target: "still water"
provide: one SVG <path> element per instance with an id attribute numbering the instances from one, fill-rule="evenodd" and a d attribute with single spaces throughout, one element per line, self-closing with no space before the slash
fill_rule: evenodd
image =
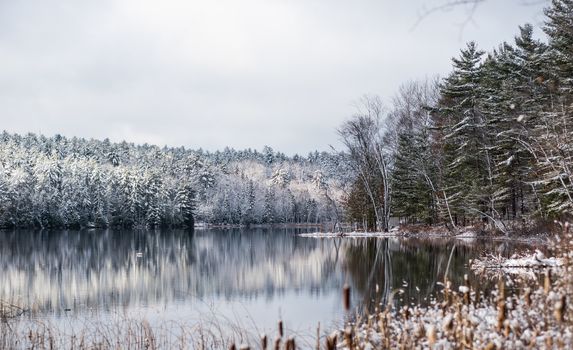
<path id="1" fill-rule="evenodd" d="M 349 238 L 323 239 L 298 237 L 298 229 L 247 229 L 243 230 L 153 231 L 125 231 L 103 230 L 34 232 L 28 231 L 0 231 L 0 299 L 31 307 L 30 318 L 43 319 L 56 324 L 82 319 L 112 317 L 118 314 L 147 319 L 152 323 L 171 321 L 190 323 L 216 319 L 219 325 L 240 326 L 263 332 L 274 328 L 277 320 L 282 319 L 289 330 L 298 333 L 314 333 L 319 322 L 322 329 L 332 329 L 346 318 L 341 301 L 341 288 L 346 282 L 351 286 L 353 307 L 363 309 L 386 299 L 392 289 L 401 288 L 403 302 L 415 301 L 425 303 L 438 292 L 452 248 L 455 243 L 449 274 L 455 285 L 462 283 L 469 259 L 479 256 L 486 249 L 500 249 L 500 243 L 484 242 L 463 243 L 458 241 L 385 238 Z M 516 248 L 504 242 L 502 248 L 508 253 Z"/>

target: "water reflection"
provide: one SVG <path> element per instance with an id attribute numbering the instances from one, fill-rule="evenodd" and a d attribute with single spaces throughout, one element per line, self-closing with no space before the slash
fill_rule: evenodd
<path id="1" fill-rule="evenodd" d="M 402 292 L 395 302 L 402 300 L 407 303 L 426 304 L 434 298 L 441 289 L 441 284 L 444 280 L 447 266 L 451 254 L 451 260 L 448 272 L 448 278 L 455 286 L 464 285 L 464 275 L 468 275 L 471 284 L 480 283 L 483 291 L 494 287 L 487 281 L 480 280 L 469 271 L 468 266 L 469 260 L 491 250 L 494 244 L 487 241 L 474 241 L 468 244 L 461 241 L 442 239 L 423 240 L 419 239 L 398 239 L 388 238 L 374 240 L 357 240 L 345 247 L 346 258 L 344 267 L 351 279 L 353 287 L 358 291 L 357 302 L 372 310 L 375 303 L 386 303 L 392 291 L 400 289 Z M 527 248 L 523 245 L 506 243 L 509 253 Z M 380 292 L 376 293 L 376 284 Z"/>
<path id="2" fill-rule="evenodd" d="M 157 306 L 173 307 L 184 313 L 186 309 L 179 306 L 199 300 L 210 300 L 214 302 L 241 302 L 259 325 L 264 322 L 255 310 L 263 312 L 272 302 L 294 310 L 288 316 L 294 322 L 315 327 L 318 321 L 339 319 L 342 315 L 340 293 L 343 283 L 351 283 L 354 305 L 371 306 L 373 301 L 385 300 L 392 289 L 403 286 L 407 300 L 424 301 L 431 294 L 436 292 L 437 282 L 441 280 L 454 242 L 387 239 L 319 239 L 297 237 L 294 230 L 258 230 L 199 231 L 192 233 L 181 231 L 70 231 L 40 232 L 20 231 L 0 232 L 0 299 L 35 305 L 40 314 L 58 316 L 67 309 L 80 314 L 96 309 L 105 311 L 113 307 L 133 309 Z M 487 248 L 487 243 L 465 246 L 458 243 L 452 258 L 449 276 L 461 284 L 468 260 Z M 312 305 L 315 314 L 311 315 L 300 305 Z M 375 285 L 380 285 L 381 295 L 375 292 Z M 274 312 L 269 318 L 277 319 Z"/>

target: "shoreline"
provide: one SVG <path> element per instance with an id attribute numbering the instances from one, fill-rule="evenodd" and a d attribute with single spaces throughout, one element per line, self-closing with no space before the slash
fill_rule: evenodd
<path id="1" fill-rule="evenodd" d="M 508 241 L 523 243 L 538 244 L 544 245 L 548 244 L 552 235 L 546 233 L 542 233 L 523 235 L 499 235 L 491 233 L 479 233 L 473 230 L 466 230 L 454 235 L 449 230 L 437 230 L 433 228 L 427 231 L 410 231 L 399 228 L 386 232 L 364 232 L 360 231 L 342 232 L 320 232 L 302 233 L 298 234 L 299 237 L 310 238 L 324 238 L 328 239 L 337 238 L 398 238 L 421 239 L 436 239 L 471 240 Z"/>

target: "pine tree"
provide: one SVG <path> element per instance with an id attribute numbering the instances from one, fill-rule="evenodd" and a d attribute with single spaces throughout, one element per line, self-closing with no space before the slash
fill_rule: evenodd
<path id="1" fill-rule="evenodd" d="M 264 204 L 263 215 L 262 219 L 264 223 L 268 224 L 276 222 L 275 221 L 276 216 L 275 207 L 275 193 L 273 189 L 269 187 L 266 191 L 265 195 Z"/>
<path id="2" fill-rule="evenodd" d="M 443 127 L 443 149 L 445 162 L 444 177 L 442 187 L 444 198 L 448 203 L 456 217 L 461 216 L 462 218 L 475 216 L 475 211 L 483 212 L 488 201 L 483 191 L 489 177 L 488 170 L 489 166 L 488 141 L 485 136 L 485 123 L 483 112 L 479 108 L 479 100 L 483 97 L 479 87 L 483 72 L 481 64 L 484 51 L 479 50 L 474 42 L 469 42 L 466 48 L 462 50 L 459 58 L 452 58 L 454 71 L 445 80 L 441 88 L 442 99 L 439 108 L 439 118 L 443 119 L 435 124 Z"/>
<path id="3" fill-rule="evenodd" d="M 550 215 L 557 216 L 566 211 L 573 210 L 573 146 L 571 142 L 573 135 L 571 128 L 573 121 L 573 0 L 553 0 L 551 6 L 544 12 L 548 18 L 544 30 L 549 38 L 546 67 L 548 79 L 544 84 L 548 87 L 550 94 L 550 103 L 542 115 L 542 120 L 537 124 L 533 133 L 536 141 L 533 147 L 538 159 L 540 179 L 537 183 L 542 186 L 541 190 L 543 194 L 542 205 Z"/>
<path id="4" fill-rule="evenodd" d="M 429 153 L 427 136 L 423 134 L 418 134 L 410 130 L 399 133 L 398 140 L 398 145 L 394 162 L 393 177 L 393 215 L 412 219 L 415 222 L 421 221 L 430 224 L 436 220 L 434 196 L 431 182 L 434 175 L 430 164 L 427 164 Z"/>
<path id="5" fill-rule="evenodd" d="M 247 184 L 246 191 L 244 195 L 246 204 L 246 209 L 244 214 L 243 223 L 248 224 L 255 223 L 255 204 L 256 200 L 255 193 L 254 184 L 252 180 L 249 180 Z"/>
<path id="6" fill-rule="evenodd" d="M 10 215 L 11 208 L 10 207 L 11 200 L 12 194 L 11 196 L 9 185 L 4 172 L 0 170 L 0 228 L 4 228 L 12 226 L 12 221 Z"/>
<path id="7" fill-rule="evenodd" d="M 549 38 L 549 48 L 550 46 L 549 56 L 551 68 L 556 79 L 556 83 L 562 92 L 569 95 L 569 100 L 572 98 L 570 93 L 573 93 L 573 0 L 552 0 L 552 5 L 545 10 L 545 14 L 548 19 L 545 24 L 544 30 Z"/>
<path id="8" fill-rule="evenodd" d="M 194 212 L 196 207 L 195 198 L 195 192 L 190 183 L 185 183 L 180 185 L 177 191 L 175 201 L 181 216 L 181 220 L 186 227 L 192 229 L 194 226 Z"/>
<path id="9" fill-rule="evenodd" d="M 547 47 L 533 38 L 533 28 L 530 24 L 520 27 L 520 34 L 515 39 L 515 47 L 504 44 L 490 56 L 484 65 L 485 77 L 482 84 L 488 97 L 482 104 L 489 120 L 488 133 L 495 142 L 491 152 L 496 174 L 493 185 L 493 192 L 496 206 L 504 217 L 514 219 L 533 212 L 535 202 L 530 180 L 534 177 L 534 157 L 530 151 L 531 139 L 531 130 L 540 116 L 545 95 L 545 89 L 538 82 L 543 70 L 543 57 Z"/>

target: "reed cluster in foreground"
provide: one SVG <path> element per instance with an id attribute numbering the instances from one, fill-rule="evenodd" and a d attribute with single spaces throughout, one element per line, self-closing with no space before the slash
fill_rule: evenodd
<path id="1" fill-rule="evenodd" d="M 290 350 L 312 348 L 319 345 L 317 333 L 312 335 L 295 333 L 286 327 L 282 321 L 278 321 L 277 334 L 275 339 L 264 334 L 259 336 L 252 328 L 215 314 L 186 322 L 176 321 L 160 322 L 122 316 L 113 319 L 99 318 L 73 318 L 59 323 L 49 322 L 35 315 L 29 315 L 29 311 L 16 315 L 11 311 L 0 314 L 0 349 L 34 349 L 49 350 L 56 349 L 101 350 L 114 349 L 137 350 L 172 349 L 232 349 L 236 350 L 259 349 L 271 349 Z M 1 310 L 7 311 L 8 307 Z"/>
<path id="2" fill-rule="evenodd" d="M 571 303 L 573 292 L 573 236 L 569 232 L 569 224 L 564 224 L 562 232 L 556 239 L 551 252 L 563 263 L 558 266 L 546 266 L 537 274 L 539 278 L 533 283 L 529 280 L 506 281 L 507 276 L 503 276 L 499 280 L 497 289 L 488 296 L 481 292 L 478 285 L 470 285 L 468 277 L 463 285 L 454 288 L 450 281 L 446 280 L 440 301 L 434 300 L 430 306 L 408 305 L 396 307 L 391 298 L 387 305 L 381 305 L 374 312 L 346 325 L 344 329 L 332 333 L 325 342 L 325 349 L 420 349 L 424 348 L 441 349 L 569 349 L 573 348 L 573 310 Z M 507 288 L 507 282 L 512 282 L 512 290 Z"/>

